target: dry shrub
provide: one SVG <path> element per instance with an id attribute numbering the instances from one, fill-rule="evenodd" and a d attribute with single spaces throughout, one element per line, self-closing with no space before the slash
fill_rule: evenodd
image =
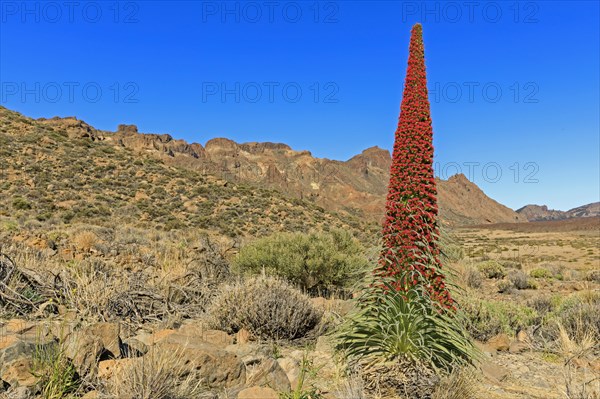
<path id="1" fill-rule="evenodd" d="M 245 327 L 254 336 L 265 339 L 294 339 L 303 337 L 317 325 L 322 317 L 322 313 L 314 307 L 308 297 L 282 280 L 272 277 L 260 276 L 225 286 L 209 308 L 211 322 L 215 328 L 231 333 L 235 333 Z"/>
<path id="2" fill-rule="evenodd" d="M 557 305 L 556 301 L 551 297 L 547 295 L 540 296 L 536 296 L 528 300 L 526 304 L 529 307 L 533 308 L 538 313 L 540 317 L 544 317 L 555 309 Z"/>
<path id="3" fill-rule="evenodd" d="M 75 235 L 72 239 L 73 243 L 79 251 L 89 252 L 97 244 L 99 240 L 97 236 L 92 232 L 88 231 L 84 231 Z"/>
<path id="4" fill-rule="evenodd" d="M 593 291 L 585 291 L 574 295 L 567 299 L 562 303 L 557 311 L 557 320 L 568 336 L 577 341 L 581 341 L 585 336 L 590 335 L 600 339 L 600 293 Z"/>
<path id="5" fill-rule="evenodd" d="M 479 288 L 482 286 L 483 278 L 483 274 L 478 270 L 469 266 L 463 273 L 463 278 L 466 285 L 471 288 Z"/>
<path id="6" fill-rule="evenodd" d="M 503 267 L 511 269 L 520 270 L 522 269 L 522 266 L 521 262 L 512 260 L 502 260 L 498 262 L 503 266 Z"/>
<path id="7" fill-rule="evenodd" d="M 152 351 L 140 358 L 135 358 L 129 365 L 117 370 L 112 378 L 101 385 L 101 391 L 106 399 L 169 399 L 214 398 L 213 394 L 209 393 L 191 373 L 186 373 L 182 358 L 178 352 Z M 183 374 L 187 376 L 182 378 Z"/>
<path id="8" fill-rule="evenodd" d="M 83 261 L 76 264 L 66 272 L 61 274 L 61 294 L 70 308 L 78 311 L 76 312 L 85 318 L 97 319 L 101 318 L 109 307 L 111 299 L 126 287 L 116 283 L 107 270 L 103 263 L 96 261 Z"/>
<path id="9" fill-rule="evenodd" d="M 436 387 L 432 395 L 432 399 L 476 399 L 478 398 L 477 394 L 478 392 L 477 388 L 478 376 L 473 369 L 457 369 L 450 374 L 442 378 L 440 382 Z"/>
<path id="10" fill-rule="evenodd" d="M 521 290 L 533 287 L 530 283 L 528 276 L 523 272 L 519 270 L 514 270 L 516 271 L 511 271 L 508 276 L 509 281 L 511 281 L 515 288 Z"/>
<path id="11" fill-rule="evenodd" d="M 504 293 L 511 294 L 515 292 L 515 287 L 512 281 L 504 279 L 503 280 L 499 280 L 496 284 L 497 291 L 500 293 Z"/>

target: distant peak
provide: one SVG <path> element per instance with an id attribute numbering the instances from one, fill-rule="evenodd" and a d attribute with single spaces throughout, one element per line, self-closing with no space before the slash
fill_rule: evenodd
<path id="1" fill-rule="evenodd" d="M 382 156 L 380 155 L 386 156 L 391 158 L 391 155 L 389 151 L 385 149 L 383 149 L 377 146 L 372 146 L 362 151 L 363 156 L 364 155 L 373 155 Z"/>
<path id="2" fill-rule="evenodd" d="M 451 182 L 463 183 L 464 184 L 468 183 L 472 183 L 464 174 L 460 173 L 458 173 L 448 178 L 448 181 Z"/>

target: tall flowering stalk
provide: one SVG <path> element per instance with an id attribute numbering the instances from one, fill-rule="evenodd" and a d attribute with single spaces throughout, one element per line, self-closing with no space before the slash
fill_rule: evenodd
<path id="1" fill-rule="evenodd" d="M 414 271 L 396 285 L 399 290 L 405 290 L 412 286 L 421 284 L 433 298 L 446 308 L 453 308 L 454 303 L 447 288 L 444 275 L 441 270 L 440 253 L 437 243 L 438 233 L 438 211 L 436 197 L 437 193 L 433 170 L 433 136 L 427 87 L 422 28 L 421 24 L 415 24 L 411 32 L 408 65 L 398 126 L 396 132 L 386 206 L 386 215 L 383 227 L 384 248 L 380 263 L 380 272 L 388 277 L 407 276 L 406 271 Z"/>

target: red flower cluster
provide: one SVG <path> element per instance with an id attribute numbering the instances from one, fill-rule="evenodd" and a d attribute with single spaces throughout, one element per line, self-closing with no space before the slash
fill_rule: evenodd
<path id="1" fill-rule="evenodd" d="M 438 211 L 436 198 L 437 194 L 433 171 L 432 123 L 427 89 L 422 28 L 421 24 L 416 24 L 411 31 L 408 65 L 398 127 L 395 134 L 395 140 L 386 207 L 386 215 L 383 227 L 384 250 L 380 264 L 382 273 L 392 277 L 403 271 L 409 270 L 417 272 L 420 278 L 408 278 L 408 285 L 423 284 L 432 297 L 445 307 L 453 308 L 453 301 L 445 284 L 437 245 L 438 229 L 437 223 Z M 398 286 L 407 287 L 404 283 Z"/>

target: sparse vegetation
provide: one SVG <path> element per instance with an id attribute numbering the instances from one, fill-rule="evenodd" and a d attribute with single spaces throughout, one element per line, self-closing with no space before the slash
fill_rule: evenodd
<path id="1" fill-rule="evenodd" d="M 500 333 L 507 333 L 510 337 L 520 330 L 527 330 L 537 319 L 537 312 L 532 308 L 522 305 L 506 301 L 501 301 L 483 300 L 472 297 L 463 299 L 463 306 L 466 316 L 466 327 L 471 335 L 478 340 L 485 341 L 494 336 Z"/>

